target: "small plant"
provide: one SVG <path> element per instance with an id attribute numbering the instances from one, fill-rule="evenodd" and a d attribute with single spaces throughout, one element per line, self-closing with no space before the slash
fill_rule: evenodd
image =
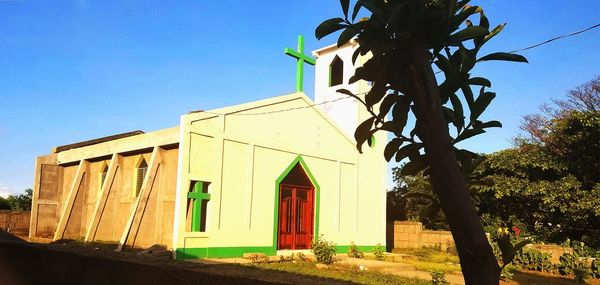
<path id="1" fill-rule="evenodd" d="M 297 253 L 294 259 L 294 260 L 301 261 L 306 261 L 307 259 L 307 258 L 304 253 L 300 252 L 298 253 Z"/>
<path id="2" fill-rule="evenodd" d="M 431 274 L 432 280 L 432 284 L 435 285 L 445 285 L 450 283 L 445 279 L 445 275 L 443 271 L 432 271 Z"/>
<path id="3" fill-rule="evenodd" d="M 373 250 L 373 254 L 377 260 L 383 261 L 385 258 L 385 252 L 383 248 L 379 242 Z"/>
<path id="4" fill-rule="evenodd" d="M 590 275 L 590 269 L 585 266 L 586 265 L 580 264 L 573 269 L 574 278 L 575 282 L 580 283 L 585 283 L 585 279 L 587 279 Z"/>
<path id="5" fill-rule="evenodd" d="M 591 274 L 592 278 L 600 278 L 600 261 L 596 260 L 593 260 L 591 264 Z"/>
<path id="6" fill-rule="evenodd" d="M 500 279 L 507 282 L 513 279 L 513 273 L 509 271 L 508 267 L 503 267 L 500 274 Z"/>
<path id="7" fill-rule="evenodd" d="M 251 263 L 255 265 L 262 263 L 267 263 L 269 262 L 269 258 L 267 256 L 261 255 L 254 255 L 249 259 L 251 259 Z"/>
<path id="8" fill-rule="evenodd" d="M 317 238 L 312 242 L 311 249 L 314 255 L 317 262 L 325 264 L 333 264 L 333 257 L 336 253 L 336 246 L 334 243 L 326 241 L 321 234 L 321 236 Z"/>
<path id="9" fill-rule="evenodd" d="M 516 242 L 521 232 L 521 230 L 516 226 L 511 227 L 512 235 L 507 227 L 502 227 L 498 229 L 496 237 L 494 238 L 497 244 L 498 248 L 500 252 L 502 264 L 501 269 L 503 269 L 512 262 L 516 255 L 523 247 L 532 241 L 526 239 Z M 516 243 L 513 243 L 512 240 L 513 234 Z"/>
<path id="10" fill-rule="evenodd" d="M 363 258 L 364 256 L 364 255 L 352 241 L 351 244 L 348 249 L 348 256 L 351 258 Z"/>

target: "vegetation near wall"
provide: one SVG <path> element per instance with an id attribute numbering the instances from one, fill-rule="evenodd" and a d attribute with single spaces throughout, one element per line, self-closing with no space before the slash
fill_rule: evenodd
<path id="1" fill-rule="evenodd" d="M 552 105 L 542 105 L 541 113 L 525 116 L 521 128 L 524 132 L 514 138 L 514 147 L 483 156 L 473 164 L 472 168 L 464 173 L 470 191 L 487 232 L 493 232 L 501 226 L 515 225 L 539 242 L 562 243 L 569 239 L 583 241 L 585 245 L 598 249 L 600 245 L 600 155 L 600 75 L 592 80 L 568 92 L 566 99 L 554 100 Z M 395 188 L 388 193 L 388 220 L 415 220 L 423 222 L 424 226 L 431 229 L 443 229 L 447 227 L 443 213 L 427 179 L 421 173 L 411 176 L 402 175 L 397 167 L 394 171 Z"/>

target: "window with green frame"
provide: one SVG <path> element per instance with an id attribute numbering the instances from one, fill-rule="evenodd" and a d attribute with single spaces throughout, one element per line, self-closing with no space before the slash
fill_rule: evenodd
<path id="1" fill-rule="evenodd" d="M 206 232 L 207 207 L 210 200 L 210 195 L 208 192 L 210 182 L 202 181 L 191 181 L 189 190 L 187 194 L 188 204 L 187 202 L 186 227 L 187 232 Z"/>

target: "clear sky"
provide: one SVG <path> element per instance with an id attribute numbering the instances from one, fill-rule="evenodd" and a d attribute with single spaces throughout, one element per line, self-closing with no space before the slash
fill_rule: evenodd
<path id="1" fill-rule="evenodd" d="M 305 34 L 306 50 L 310 51 L 336 41 L 333 36 L 317 42 L 314 37 L 314 29 L 324 19 L 341 15 L 338 1 L 309 0 L 301 1 L 123 1 L 63 0 L 45 1 L 23 0 L 0 0 L 0 168 L 0 195 L 23 192 L 25 188 L 32 187 L 34 160 L 36 156 L 46 154 L 55 146 L 138 129 L 149 131 L 178 125 L 179 116 L 191 110 L 210 109 L 290 93 L 295 89 L 295 65 L 293 60 L 283 54 L 283 47 L 295 47 L 297 34 Z M 599 74 L 600 28 L 583 34 L 556 42 L 522 53 L 530 60 L 529 64 L 497 62 L 484 63 L 475 73 L 491 79 L 497 96 L 484 118 L 501 120 L 504 126 L 477 137 L 462 146 L 480 152 L 491 152 L 510 147 L 509 139 L 516 134 L 522 116 L 537 111 L 537 106 L 553 97 L 563 97 L 565 92 Z M 504 32 L 488 44 L 487 51 L 509 51 L 590 26 L 600 22 L 600 0 L 566 1 L 562 0 L 502 1 L 481 0 L 470 3 L 483 6 L 492 25 L 508 22 Z M 313 67 L 307 67 L 305 89 L 310 97 L 313 93 Z"/>

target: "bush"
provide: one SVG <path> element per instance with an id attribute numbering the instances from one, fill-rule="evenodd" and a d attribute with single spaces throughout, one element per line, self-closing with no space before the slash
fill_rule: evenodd
<path id="1" fill-rule="evenodd" d="M 513 279 L 513 273 L 509 271 L 508 267 L 503 267 L 500 274 L 500 279 L 507 282 Z"/>
<path id="2" fill-rule="evenodd" d="M 556 273 L 557 269 L 555 265 L 551 261 L 551 255 L 540 251 L 535 249 L 525 249 L 517 252 L 512 263 L 521 268 L 534 271 Z"/>
<path id="3" fill-rule="evenodd" d="M 585 279 L 589 277 L 590 275 L 590 269 L 585 266 L 578 266 L 573 269 L 574 279 L 577 283 L 585 283 Z"/>
<path id="4" fill-rule="evenodd" d="M 373 250 L 373 254 L 377 260 L 383 261 L 385 258 L 385 252 L 383 248 L 379 242 Z"/>
<path id="5" fill-rule="evenodd" d="M 325 264 L 333 264 L 333 257 L 336 252 L 336 246 L 334 243 L 326 241 L 321 234 L 321 236 L 317 238 L 312 242 L 311 249 L 314 255 L 317 262 Z"/>
<path id="6" fill-rule="evenodd" d="M 447 280 L 445 279 L 445 275 L 443 271 L 432 271 L 431 274 L 432 280 L 432 284 L 435 285 L 444 285 L 449 284 Z"/>
<path id="7" fill-rule="evenodd" d="M 352 241 L 351 244 L 349 248 L 348 249 L 348 256 L 352 258 L 363 258 L 364 256 L 364 255 Z"/>

